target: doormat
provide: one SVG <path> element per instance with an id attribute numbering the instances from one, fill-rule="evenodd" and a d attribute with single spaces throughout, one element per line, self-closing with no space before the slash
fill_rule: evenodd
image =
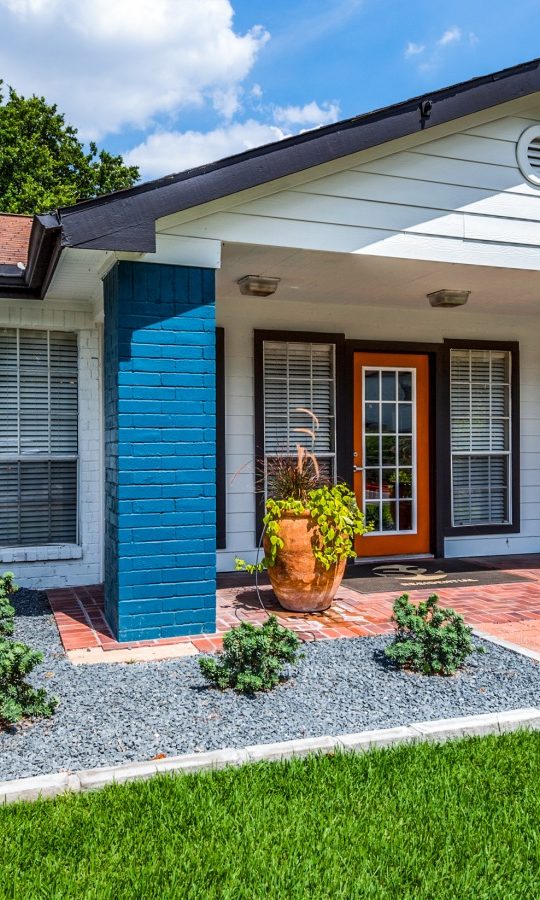
<path id="1" fill-rule="evenodd" d="M 532 579 L 483 564 L 466 559 L 428 559 L 419 561 L 407 560 L 400 562 L 379 562 L 371 564 L 363 563 L 352 566 L 347 570 L 343 585 L 362 594 L 393 591 L 405 592 L 423 589 L 431 589 L 435 590 L 446 587 L 461 588 L 509 583 L 530 582 Z"/>

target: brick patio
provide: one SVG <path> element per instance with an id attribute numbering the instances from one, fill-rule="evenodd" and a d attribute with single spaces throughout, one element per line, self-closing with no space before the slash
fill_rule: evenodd
<path id="1" fill-rule="evenodd" d="M 242 621 L 263 622 L 266 614 L 261 607 L 250 576 L 219 576 L 217 598 L 218 609 L 216 634 L 135 642 L 124 644 L 116 642 L 107 624 L 103 612 L 103 589 L 101 585 L 49 590 L 48 597 L 66 652 L 97 650 L 104 658 L 109 651 L 141 651 L 146 648 L 188 645 L 193 652 L 210 652 L 222 647 L 222 633 Z M 487 566 L 527 577 L 532 581 L 506 584 L 444 588 L 436 590 L 443 605 L 450 605 L 463 615 L 468 623 L 494 636 L 503 638 L 533 650 L 540 650 L 540 554 L 526 556 L 473 560 Z M 276 614 L 282 624 L 292 629 L 305 641 L 379 635 L 391 630 L 390 620 L 392 605 L 397 592 L 361 594 L 344 587 L 340 589 L 330 610 L 316 614 L 302 614 L 287 612 L 278 605 L 267 582 L 263 581 L 260 591 L 266 609 Z M 425 599 L 431 591 L 427 588 L 411 593 L 415 600 Z"/>

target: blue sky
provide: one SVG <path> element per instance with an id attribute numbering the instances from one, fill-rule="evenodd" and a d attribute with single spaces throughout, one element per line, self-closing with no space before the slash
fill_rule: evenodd
<path id="1" fill-rule="evenodd" d="M 425 0 L 272 0 L 93 0 L 0 0 L 0 77 L 25 94 L 36 92 L 57 103 L 85 139 L 92 139 L 140 166 L 144 178 L 156 177 L 381 106 L 540 55 L 540 3 L 536 0 L 473 0 L 439 4 Z"/>

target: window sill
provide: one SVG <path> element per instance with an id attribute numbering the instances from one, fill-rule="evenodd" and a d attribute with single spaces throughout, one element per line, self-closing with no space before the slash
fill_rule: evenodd
<path id="1" fill-rule="evenodd" d="M 73 544 L 59 544 L 57 545 L 46 545 L 34 547 L 14 547 L 0 548 L 0 563 L 19 563 L 78 559 L 83 557 L 83 551 L 81 546 Z"/>

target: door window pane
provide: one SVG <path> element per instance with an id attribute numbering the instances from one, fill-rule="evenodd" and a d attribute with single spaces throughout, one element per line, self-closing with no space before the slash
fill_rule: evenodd
<path id="1" fill-rule="evenodd" d="M 379 393 L 379 388 L 380 380 L 378 372 L 371 371 L 366 373 L 365 386 L 365 399 L 368 401 L 379 401 L 380 398 Z"/>
<path id="2" fill-rule="evenodd" d="M 379 460 L 380 443 L 380 439 L 378 435 L 367 435 L 365 438 L 365 459 L 364 461 L 366 466 L 379 465 L 380 459 Z"/>
<path id="3" fill-rule="evenodd" d="M 399 463 L 402 465 L 412 465 L 412 437 L 400 436 L 399 439 Z"/>
<path id="4" fill-rule="evenodd" d="M 365 432 L 379 432 L 380 429 L 379 425 L 380 405 L 373 403 L 365 403 Z"/>
<path id="5" fill-rule="evenodd" d="M 398 400 L 403 401 L 412 401 L 412 372 L 400 372 L 398 378 Z"/>
<path id="6" fill-rule="evenodd" d="M 381 373 L 382 387 L 382 401 L 395 401 L 396 395 L 396 373 L 393 371 L 389 372 L 385 371 Z"/>
<path id="7" fill-rule="evenodd" d="M 396 429 L 396 404 L 386 402 L 382 403 L 381 414 L 381 430 L 385 433 L 395 433 Z"/>
<path id="8" fill-rule="evenodd" d="M 396 437 L 392 436 L 382 436 L 382 465 L 395 465 L 396 461 Z"/>

